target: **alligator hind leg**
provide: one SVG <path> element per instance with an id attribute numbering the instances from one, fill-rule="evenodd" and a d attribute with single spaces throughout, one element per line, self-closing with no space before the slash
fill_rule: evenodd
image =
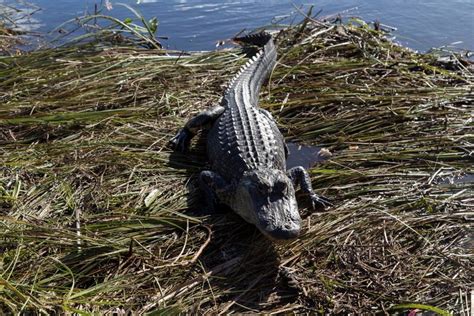
<path id="1" fill-rule="evenodd" d="M 185 124 L 184 128 L 180 129 L 176 135 L 170 140 L 169 144 L 172 149 L 177 150 L 181 152 L 185 152 L 189 147 L 190 142 L 192 138 L 199 130 L 204 129 L 209 129 L 217 118 L 224 112 L 225 108 L 219 105 L 212 108 L 208 110 L 202 112 L 196 116 L 192 118 Z"/>
<path id="2" fill-rule="evenodd" d="M 210 171 L 202 171 L 199 176 L 199 183 L 201 190 L 205 193 L 206 204 L 209 212 L 214 212 L 214 208 L 217 203 L 219 197 L 230 193 L 231 187 L 220 175 L 214 172 Z"/>
<path id="3" fill-rule="evenodd" d="M 302 166 L 297 166 L 286 171 L 288 175 L 292 181 L 295 187 L 299 184 L 303 192 L 309 195 L 310 199 L 311 199 L 313 208 L 314 208 L 318 205 L 325 207 L 332 206 L 332 203 L 328 199 L 318 195 L 313 191 L 311 181 L 309 176 L 306 170 Z"/>

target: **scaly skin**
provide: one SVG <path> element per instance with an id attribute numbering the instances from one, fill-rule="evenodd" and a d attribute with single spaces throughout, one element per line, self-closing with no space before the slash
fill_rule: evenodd
<path id="1" fill-rule="evenodd" d="M 286 158 L 287 154 L 284 139 L 270 113 L 258 107 L 258 97 L 261 85 L 276 64 L 276 50 L 271 36 L 267 32 L 233 39 L 237 42 L 260 46 L 261 50 L 244 66 L 229 84 L 219 105 L 198 115 L 190 120 L 169 143 L 175 150 L 186 151 L 193 136 L 199 129 L 210 128 L 207 138 L 207 147 L 208 157 L 211 163 L 211 170 L 200 172 L 200 188 L 205 192 L 208 204 L 212 208 L 216 199 L 228 205 L 245 220 L 255 225 L 264 234 L 273 239 L 290 239 L 298 236 L 301 229 L 301 221 L 296 200 L 294 187 L 299 184 L 304 192 L 310 196 L 314 206 L 319 205 L 326 206 L 330 203 L 313 192 L 308 174 L 302 167 L 296 167 L 286 171 Z"/>

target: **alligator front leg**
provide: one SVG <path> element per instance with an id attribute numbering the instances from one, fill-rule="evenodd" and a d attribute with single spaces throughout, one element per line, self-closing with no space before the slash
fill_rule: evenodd
<path id="1" fill-rule="evenodd" d="M 218 174 L 214 172 L 205 170 L 201 172 L 199 176 L 199 184 L 201 189 L 205 195 L 206 202 L 209 212 L 213 212 L 218 199 L 230 194 L 231 192 L 231 185 L 224 179 Z"/>
<path id="2" fill-rule="evenodd" d="M 318 195 L 313 191 L 311 181 L 309 175 L 305 169 L 301 166 L 297 166 L 288 170 L 287 173 L 296 188 L 299 184 L 304 193 L 308 194 L 312 202 L 313 209 L 318 205 L 325 207 L 332 206 L 332 203 L 328 199 Z"/>
<path id="3" fill-rule="evenodd" d="M 193 136 L 200 130 L 205 129 L 209 129 L 217 118 L 224 112 L 225 108 L 219 105 L 212 108 L 203 112 L 192 118 L 185 124 L 184 128 L 180 129 L 176 135 L 170 140 L 169 144 L 172 149 L 177 150 L 181 152 L 185 152 L 189 147 L 190 142 Z"/>

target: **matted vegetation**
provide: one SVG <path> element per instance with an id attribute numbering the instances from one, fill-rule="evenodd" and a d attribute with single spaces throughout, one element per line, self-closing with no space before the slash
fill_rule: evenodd
<path id="1" fill-rule="evenodd" d="M 14 21 L 11 16 L 12 14 L 10 7 L 0 3 L 0 55 L 10 55 L 12 47 L 20 43 L 19 38 L 16 31 L 14 31 L 10 26 L 13 25 Z"/>
<path id="2" fill-rule="evenodd" d="M 20 46 L 26 43 L 25 37 L 32 34 L 27 31 L 29 19 L 34 13 L 40 10 L 38 7 L 23 0 L 18 0 L 14 1 L 0 1 L 0 56 L 18 54 L 22 53 Z"/>
<path id="3" fill-rule="evenodd" d="M 194 178 L 206 163 L 202 142 L 198 141 L 188 155 L 172 153 L 166 143 L 187 118 L 220 99 L 224 85 L 247 59 L 239 50 L 172 56 L 161 50 L 108 47 L 91 44 L 31 52 L 23 56 L 0 59 L 0 251 L 0 307 L 6 313 L 28 311 L 44 313 L 69 312 L 101 314 L 119 312 L 183 313 L 282 312 L 311 313 L 403 312 L 412 309 L 468 314 L 473 271 L 472 181 L 449 182 L 472 171 L 473 82 L 469 62 L 439 63 L 435 56 L 417 54 L 386 41 L 381 34 L 364 25 L 335 25 L 309 20 L 276 35 L 280 60 L 260 98 L 262 106 L 273 113 L 288 140 L 327 147 L 334 155 L 311 169 L 315 190 L 333 200 L 335 206 L 324 212 L 308 212 L 303 206 L 304 233 L 292 242 L 274 244 L 230 211 L 198 217 L 200 202 Z"/>

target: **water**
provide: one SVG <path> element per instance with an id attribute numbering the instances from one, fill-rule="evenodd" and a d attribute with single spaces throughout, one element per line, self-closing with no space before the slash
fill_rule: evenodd
<path id="1" fill-rule="evenodd" d="M 310 169 L 319 162 L 323 161 L 328 157 L 323 157 L 320 153 L 321 148 L 313 146 L 301 145 L 296 143 L 288 142 L 287 145 L 289 153 L 286 166 L 288 170 L 293 167 L 300 166 L 304 167 L 306 169 Z"/>
<path id="2" fill-rule="evenodd" d="M 165 44 L 169 49 L 208 50 L 214 49 L 217 41 L 227 39 L 243 29 L 250 29 L 269 24 L 279 16 L 290 15 L 283 23 L 289 23 L 298 15 L 293 5 L 304 5 L 305 11 L 311 3 L 315 6 L 315 11 L 323 10 L 320 16 L 334 15 L 341 12 L 344 17 L 358 16 L 367 21 L 379 20 L 384 24 L 398 28 L 393 34 L 397 42 L 420 51 L 451 44 L 456 47 L 474 50 L 474 0 L 320 0 L 316 1 L 284 0 L 141 0 L 120 0 L 139 10 L 148 18 L 156 16 L 160 22 L 158 35 L 170 37 Z M 34 15 L 29 27 L 41 32 L 47 32 L 67 20 L 88 12 L 93 12 L 95 3 L 101 4 L 100 0 L 29 0 L 43 9 Z M 110 0 L 113 6 L 113 10 L 104 13 L 123 19 L 134 16 L 126 8 L 119 6 L 115 0 Z M 12 0 L 0 0 L 0 3 L 7 2 Z"/>
<path id="3" fill-rule="evenodd" d="M 474 174 L 470 173 L 468 173 L 455 177 L 447 177 L 439 179 L 437 182 L 443 185 L 459 185 L 474 184 Z"/>

